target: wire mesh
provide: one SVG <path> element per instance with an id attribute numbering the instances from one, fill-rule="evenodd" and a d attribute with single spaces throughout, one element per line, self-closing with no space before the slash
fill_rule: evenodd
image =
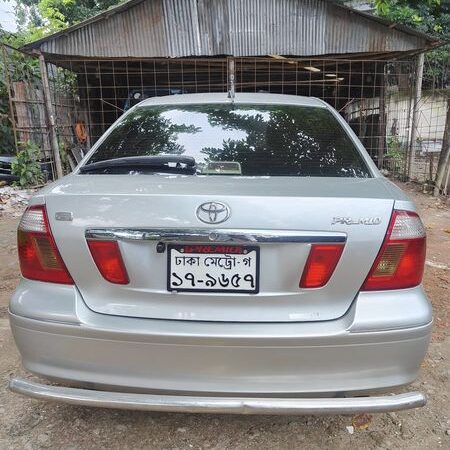
<path id="1" fill-rule="evenodd" d="M 370 155 L 382 170 L 394 176 L 425 182 L 434 179 L 438 157 L 442 144 L 446 115 L 446 94 L 436 89 L 424 90 L 419 103 L 417 137 L 416 142 L 411 142 L 413 98 L 416 65 L 414 60 L 396 61 L 331 58 L 291 58 L 275 55 L 268 57 L 250 57 L 234 58 L 234 88 L 236 92 L 264 92 L 318 97 L 338 110 L 362 142 Z M 187 93 L 227 92 L 230 87 L 229 57 L 212 58 L 146 59 L 139 60 L 59 58 L 47 63 L 60 144 L 71 153 L 74 147 L 81 156 L 127 109 L 146 98 Z M 29 137 L 33 133 L 41 133 L 43 153 L 48 158 L 48 147 L 45 127 L 35 117 L 28 126 Z M 13 88 L 14 114 L 20 134 L 23 127 L 19 121 L 20 103 Z M 414 152 L 414 163 L 409 174 L 408 163 L 410 152 Z M 35 101 L 27 90 L 25 101 L 29 107 Z M 40 131 L 33 131 L 36 126 Z"/>

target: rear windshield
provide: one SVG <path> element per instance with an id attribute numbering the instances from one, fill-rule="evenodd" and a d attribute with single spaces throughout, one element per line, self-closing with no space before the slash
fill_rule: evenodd
<path id="1" fill-rule="evenodd" d="M 331 112 L 324 108 L 304 106 L 241 104 L 199 104 L 195 105 L 172 105 L 139 107 L 120 121 L 96 150 L 87 164 L 118 158 L 164 155 L 176 155 L 189 156 L 195 159 L 195 173 L 202 175 L 267 176 L 372 177 L 356 146 Z M 126 173 L 119 170 L 115 168 L 113 173 Z M 146 169 L 145 173 L 159 172 Z"/>

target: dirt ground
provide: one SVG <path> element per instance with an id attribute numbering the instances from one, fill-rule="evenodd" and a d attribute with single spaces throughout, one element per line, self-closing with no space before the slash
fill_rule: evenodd
<path id="1" fill-rule="evenodd" d="M 85 408 L 39 402 L 10 393 L 6 388 L 10 376 L 25 375 L 9 329 L 7 315 L 7 302 L 18 281 L 18 269 L 15 244 L 15 230 L 18 218 L 8 213 L 0 214 L 0 449 L 37 449 L 41 448 L 64 449 L 151 449 L 336 449 L 450 449 L 450 235 L 446 230 L 450 229 L 450 205 L 420 193 L 414 185 L 402 184 L 402 188 L 415 200 L 428 231 L 428 251 L 424 285 L 434 307 L 435 323 L 432 342 L 419 378 L 412 387 L 425 392 L 430 400 L 425 408 L 403 412 L 373 415 L 367 429 L 352 428 L 352 416 L 311 417 L 198 415 L 133 412 Z"/>

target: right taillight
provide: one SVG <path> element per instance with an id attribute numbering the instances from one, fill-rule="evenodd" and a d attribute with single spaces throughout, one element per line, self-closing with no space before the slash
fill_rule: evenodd
<path id="1" fill-rule="evenodd" d="M 300 282 L 300 288 L 320 288 L 326 285 L 331 277 L 338 263 L 344 248 L 344 244 L 312 244 L 309 255 L 304 268 Z"/>
<path id="2" fill-rule="evenodd" d="M 424 269 L 426 249 L 426 236 L 425 229 L 418 215 L 414 212 L 399 210 L 394 210 L 391 219 L 384 241 L 375 261 L 361 289 L 367 291 L 397 289 L 402 289 L 416 286 L 421 283 Z"/>

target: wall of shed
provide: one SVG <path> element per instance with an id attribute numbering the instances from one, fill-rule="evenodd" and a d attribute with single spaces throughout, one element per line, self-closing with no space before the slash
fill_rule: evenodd
<path id="1" fill-rule="evenodd" d="M 237 56 L 258 56 L 274 54 L 304 56 L 316 55 L 413 51 L 426 46 L 424 37 L 399 31 L 324 0 L 145 0 L 132 2 L 118 13 L 106 12 L 96 21 L 46 40 L 38 46 L 42 52 L 55 55 L 68 55 L 97 58 L 127 58 L 174 57 L 232 55 Z"/>

